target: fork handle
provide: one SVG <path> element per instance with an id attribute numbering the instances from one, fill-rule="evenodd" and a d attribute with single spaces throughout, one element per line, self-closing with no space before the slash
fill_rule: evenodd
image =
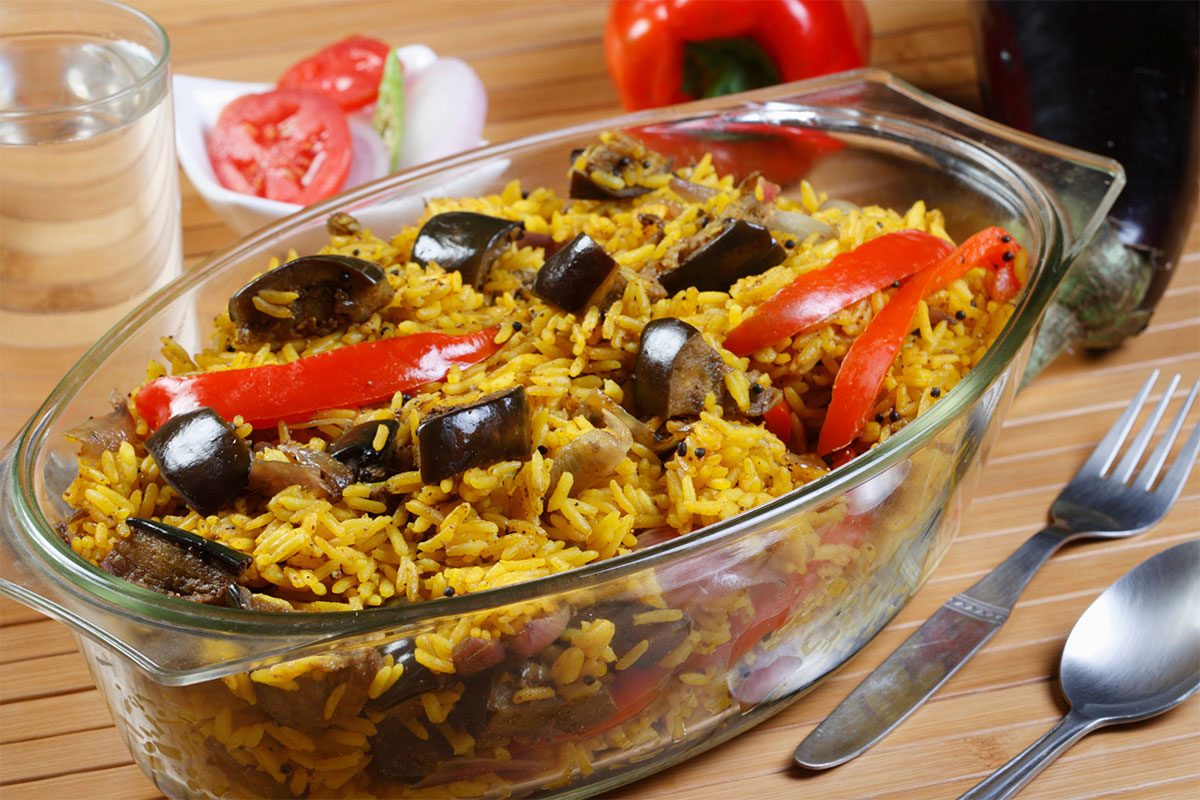
<path id="1" fill-rule="evenodd" d="M 1007 617 L 1025 587 L 1045 561 L 1066 542 L 1076 537 L 1076 533 L 1061 525 L 1055 523 L 1034 534 L 990 573 L 955 598 L 968 603 L 972 601 L 980 604 L 994 615 L 1000 615 L 1000 621 Z"/>

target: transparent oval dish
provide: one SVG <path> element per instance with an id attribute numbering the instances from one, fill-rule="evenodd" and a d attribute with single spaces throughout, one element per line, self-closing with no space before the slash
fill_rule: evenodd
<path id="1" fill-rule="evenodd" d="M 1015 391 L 1042 312 L 1072 258 L 1094 230 L 1124 182 L 1116 162 L 1027 137 L 930 97 L 882 72 L 866 70 L 589 124 L 475 151 L 369 185 L 281 221 L 222 251 L 166 288 L 120 323 L 74 367 L 3 456 L 0 591 L 70 626 L 135 760 L 171 798 L 318 796 L 589 796 L 631 781 L 714 747 L 790 703 L 853 655 L 894 616 L 935 567 L 957 530 L 984 457 Z M 696 120 L 715 118 L 822 132 L 841 143 L 814 163 L 805 177 L 835 198 L 905 209 L 918 198 L 945 212 L 948 232 L 958 240 L 986 224 L 1004 225 L 1029 249 L 1034 270 L 1011 319 L 978 366 L 913 424 L 847 465 L 788 495 L 687 536 L 556 576 L 436 601 L 336 614 L 271 614 L 188 603 L 118 580 L 76 557 L 54 530 L 72 512 L 60 498 L 75 471 L 75 448 L 62 434 L 101 408 L 114 388 L 136 386 L 165 335 L 194 350 L 206 340 L 206 325 L 236 290 L 275 256 L 316 251 L 327 239 L 325 221 L 332 212 L 346 210 L 379 232 L 416 221 L 427 198 L 497 192 L 513 178 L 565 194 L 567 155 L 602 131 L 651 125 L 686 137 Z M 646 627 L 644 641 L 660 646 L 653 667 L 634 669 L 608 685 L 619 713 L 606 726 L 583 725 L 577 700 L 529 698 L 526 709 L 481 732 L 488 689 L 469 677 L 432 686 L 408 685 L 403 673 L 386 692 L 366 692 L 354 670 L 385 657 L 411 666 L 414 640 L 484 616 L 549 617 L 564 613 Z M 680 645 L 674 620 L 720 620 L 734 629 L 705 648 Z M 264 700 L 263 676 L 293 692 L 293 711 L 315 703 L 325 713 L 289 714 Z M 358 692 L 352 717 L 337 711 L 339 701 Z M 511 658 L 502 668 L 514 674 L 531 665 Z"/>

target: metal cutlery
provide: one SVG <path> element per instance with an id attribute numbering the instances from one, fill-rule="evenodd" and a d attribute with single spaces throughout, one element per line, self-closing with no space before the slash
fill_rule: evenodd
<path id="1" fill-rule="evenodd" d="M 948 601 L 853 691 L 831 714 L 799 744 L 793 757 L 797 764 L 812 769 L 825 769 L 848 761 L 872 746 L 908 716 L 956 672 L 1004 623 L 1025 586 L 1046 560 L 1066 542 L 1083 537 L 1123 538 L 1141 533 L 1159 521 L 1177 498 L 1200 450 L 1200 424 L 1193 428 L 1176 459 L 1157 480 L 1200 388 L 1197 382 L 1141 470 L 1133 474 L 1181 378 L 1175 375 L 1145 424 L 1133 439 L 1119 463 L 1112 467 L 1159 375 L 1156 369 L 1051 506 L 1052 524 L 1035 534 L 987 576 Z"/>

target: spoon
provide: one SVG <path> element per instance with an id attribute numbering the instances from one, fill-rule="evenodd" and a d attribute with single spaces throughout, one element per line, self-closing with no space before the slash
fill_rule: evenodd
<path id="1" fill-rule="evenodd" d="M 1012 797 L 1050 763 L 1084 735 L 1102 726 L 1145 719 L 1162 713 L 1186 700 L 1200 685 L 1200 539 L 1177 545 L 1153 556 L 1123 576 L 1097 598 L 1076 623 L 1065 644 L 1060 669 L 1061 687 L 1071 707 L 1067 715 L 1038 741 L 965 794 L 958 800 L 996 800 Z"/>

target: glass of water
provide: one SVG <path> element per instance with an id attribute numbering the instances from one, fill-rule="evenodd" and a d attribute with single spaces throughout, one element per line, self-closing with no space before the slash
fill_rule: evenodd
<path id="1" fill-rule="evenodd" d="M 175 160 L 168 36 L 154 20 L 135 9 L 107 0 L 4 0 L 0 5 L 0 384 L 3 439 L 27 416 L 81 352 L 147 295 L 180 272 L 182 257 L 178 176 Z"/>

